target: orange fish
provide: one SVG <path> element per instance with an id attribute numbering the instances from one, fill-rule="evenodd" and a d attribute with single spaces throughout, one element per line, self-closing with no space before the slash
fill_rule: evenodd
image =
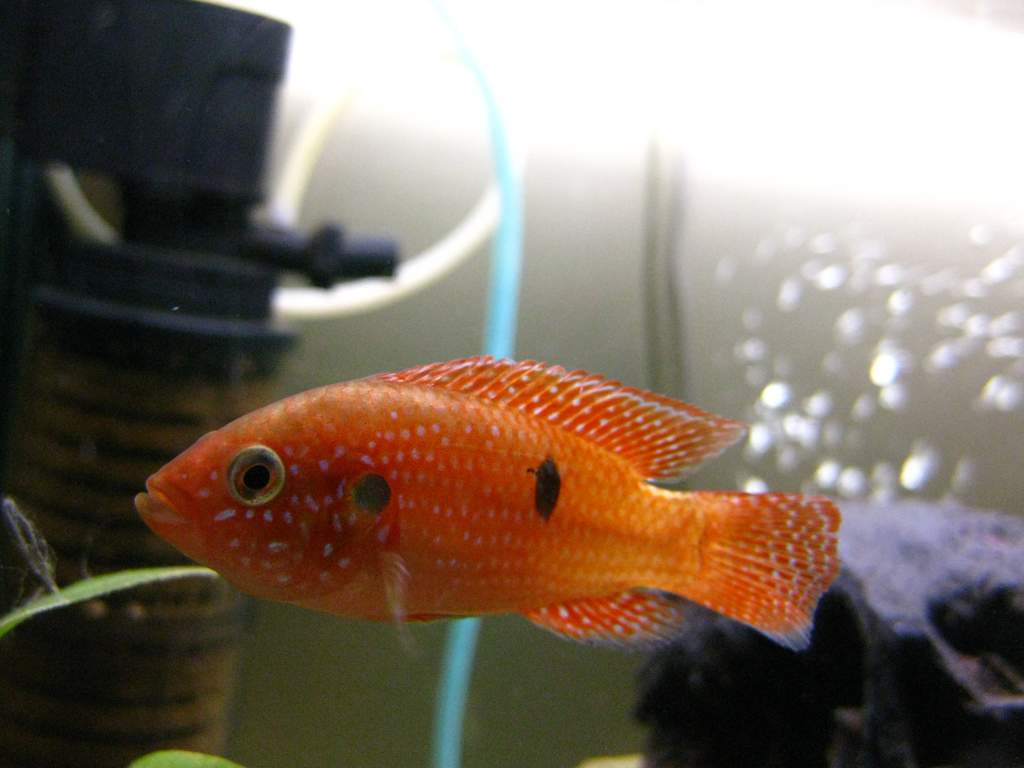
<path id="1" fill-rule="evenodd" d="M 429 365 L 307 391 L 255 411 L 207 435 L 147 480 L 147 491 L 134 499 L 140 515 L 156 533 L 250 594 L 353 617 L 410 621 L 517 611 L 540 626 L 577 641 L 633 647 L 656 645 L 678 633 L 690 600 L 745 623 L 791 648 L 806 646 L 817 601 L 837 574 L 839 513 L 828 499 L 798 495 L 666 490 L 648 481 L 670 481 L 740 438 L 744 426 L 683 403 L 583 372 L 537 363 L 479 357 Z"/>

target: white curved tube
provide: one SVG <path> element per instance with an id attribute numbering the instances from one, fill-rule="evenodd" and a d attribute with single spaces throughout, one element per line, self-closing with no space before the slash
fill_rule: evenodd
<path id="1" fill-rule="evenodd" d="M 379 309 L 401 300 L 440 280 L 474 254 L 496 230 L 500 216 L 499 186 L 493 180 L 463 220 L 438 242 L 400 264 L 393 279 L 371 278 L 340 284 L 328 289 L 304 287 L 278 287 L 273 298 L 273 313 L 282 319 L 311 319 L 359 314 Z M 354 87 L 350 86 L 331 102 L 314 109 L 301 129 L 285 160 L 281 174 L 264 213 L 277 224 L 294 227 L 317 162 L 329 141 L 333 128 L 353 97 Z M 524 164 L 524 154 L 518 151 L 514 160 L 520 173 Z"/>
<path id="2" fill-rule="evenodd" d="M 347 87 L 335 97 L 312 107 L 310 116 L 300 126 L 298 134 L 287 154 L 277 182 L 272 189 L 268 201 L 264 204 L 261 215 L 277 227 L 295 228 L 316 165 L 323 153 L 333 129 L 353 96 L 353 87 Z"/>
<path id="3" fill-rule="evenodd" d="M 311 288 L 278 288 L 273 298 L 274 315 L 287 319 L 305 319 L 351 315 L 375 310 L 399 301 L 439 280 L 477 251 L 496 229 L 499 216 L 499 194 L 497 186 L 492 182 L 465 218 L 445 237 L 419 254 L 400 265 L 393 279 L 372 278 L 338 285 L 326 290 Z"/>
<path id="4" fill-rule="evenodd" d="M 120 233 L 98 212 L 85 195 L 72 169 L 62 164 L 53 164 L 46 169 L 45 176 L 49 186 L 60 206 L 66 213 L 70 227 L 76 236 L 85 240 L 107 244 L 120 242 Z"/>

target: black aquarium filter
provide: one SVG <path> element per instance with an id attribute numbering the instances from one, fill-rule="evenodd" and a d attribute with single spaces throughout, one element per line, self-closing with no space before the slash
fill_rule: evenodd
<path id="1" fill-rule="evenodd" d="M 279 270 L 301 271 L 320 286 L 353 276 L 393 273 L 397 257 L 391 241 L 345 238 L 336 224 L 309 238 L 251 227 L 248 216 L 260 193 L 275 96 L 283 72 L 289 27 L 264 17 L 188 0 L 0 0 L 0 126 L 9 168 L 30 167 L 37 178 L 51 160 L 104 175 L 119 189 L 123 240 L 113 243 L 84 242 L 70 234 L 66 213 L 45 195 L 43 185 L 3 187 L 21 196 L 12 210 L 39 209 L 36 217 L 4 218 L 4 238 L 4 270 L 31 287 L 30 331 L 16 341 L 26 349 L 20 391 L 9 442 L 3 453 L 9 492 L 46 538 L 55 554 L 58 583 L 125 568 L 182 562 L 182 556 L 151 534 L 138 517 L 131 502 L 150 474 L 204 433 L 272 398 L 275 369 L 295 338 L 269 318 Z M 244 602 L 224 582 L 203 579 L 152 586 L 45 615 L 23 625 L 0 643 L 0 767 L 123 766 L 143 752 L 172 747 L 214 752 L 224 749 L 244 615 Z"/>
<path id="2" fill-rule="evenodd" d="M 260 321 L 191 313 L 198 305 L 171 312 L 146 306 L 162 272 L 145 261 L 124 286 L 124 296 L 141 300 L 132 304 L 79 291 L 97 275 L 79 276 L 81 285 L 40 286 L 11 467 L 11 493 L 38 525 L 56 555 L 58 583 L 66 584 L 87 575 L 133 567 L 182 563 L 182 556 L 152 535 L 135 513 L 131 500 L 148 475 L 205 432 L 267 400 L 273 387 L 272 372 L 292 338 Z M 225 748 L 228 704 L 235 680 L 244 603 L 224 582 L 203 579 L 155 585 L 41 617 L 20 627 L 0 651 L 4 696 L 0 704 L 0 765 L 122 766 L 143 752 L 172 746 L 216 752 Z M 243 267 L 205 266 L 195 271 L 215 284 L 233 277 L 236 291 L 260 287 Z M 109 259 L 108 285 L 117 285 L 109 271 L 127 267 L 123 254 Z M 187 271 L 162 284 L 176 287 Z M 248 302 L 226 296 L 226 307 Z"/>
<path id="3" fill-rule="evenodd" d="M 267 18 L 193 0 L 6 0 L 24 37 L 15 46 L 21 51 L 15 136 L 26 154 L 41 160 L 59 160 L 80 168 L 107 172 L 123 180 L 222 196 L 241 204 L 260 198 L 263 170 L 277 87 L 284 71 L 289 35 L 286 24 Z"/>

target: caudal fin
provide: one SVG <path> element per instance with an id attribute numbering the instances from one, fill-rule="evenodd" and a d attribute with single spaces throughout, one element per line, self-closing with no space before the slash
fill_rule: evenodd
<path id="1" fill-rule="evenodd" d="M 752 494 L 725 492 L 698 492 L 693 494 L 705 513 L 706 527 L 701 542 L 701 570 L 698 578 L 684 590 L 685 596 L 720 613 L 750 625 L 785 646 L 799 650 L 808 646 L 815 607 L 838 573 L 840 563 L 837 548 L 840 514 L 832 502 L 822 497 L 774 493 Z"/>

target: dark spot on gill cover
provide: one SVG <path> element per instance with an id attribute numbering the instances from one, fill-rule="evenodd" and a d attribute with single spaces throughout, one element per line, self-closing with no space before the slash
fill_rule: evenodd
<path id="1" fill-rule="evenodd" d="M 367 474 L 360 478 L 356 483 L 353 490 L 353 499 L 357 507 L 362 510 L 376 515 L 383 511 L 390 501 L 391 495 L 391 489 L 386 479 L 378 474 Z"/>
<path id="2" fill-rule="evenodd" d="M 555 461 L 549 456 L 535 469 L 529 469 L 528 472 L 534 475 L 536 480 L 535 491 L 535 508 L 539 515 L 546 521 L 551 517 L 558 500 L 561 484 L 560 475 Z"/>

